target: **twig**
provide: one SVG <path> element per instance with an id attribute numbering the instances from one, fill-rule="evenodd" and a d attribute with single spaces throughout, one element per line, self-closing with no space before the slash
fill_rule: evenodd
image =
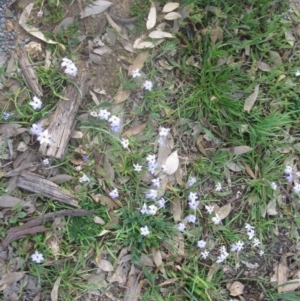
<path id="1" fill-rule="evenodd" d="M 217 131 L 214 127 L 206 118 L 202 118 L 202 123 L 207 126 L 216 134 L 225 141 L 229 140 L 218 131 Z"/>

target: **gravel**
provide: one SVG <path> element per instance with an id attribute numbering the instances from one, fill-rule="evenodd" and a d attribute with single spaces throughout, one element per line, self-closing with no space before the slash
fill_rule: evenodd
<path id="1" fill-rule="evenodd" d="M 13 1 L 11 0 L 0 0 L 0 54 L 7 54 L 11 51 L 10 50 L 15 48 L 15 44 L 16 34 L 14 31 L 8 32 L 6 28 L 6 20 L 8 19 L 12 19 L 16 22 L 16 17 L 14 16 L 13 18 L 13 11 L 7 9 L 7 6 Z"/>

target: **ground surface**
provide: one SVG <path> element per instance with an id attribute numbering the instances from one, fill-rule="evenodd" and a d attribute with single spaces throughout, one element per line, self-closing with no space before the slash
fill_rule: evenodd
<path id="1" fill-rule="evenodd" d="M 1 155 L 0 202 L 1 251 L 0 256 L 0 300 L 96 300 L 144 300 L 221 300 L 299 300 L 300 277 L 299 212 L 299 75 L 300 6 L 297 0 L 284 3 L 277 1 L 184 1 L 179 5 L 158 0 L 151 9 L 151 0 L 111 0 L 111 5 L 102 12 L 80 19 L 79 14 L 91 1 L 34 1 L 14 1 L 5 17 L 6 28 L 15 33 L 16 53 L 11 38 L 0 63 L 0 100 L 2 111 L 0 130 Z M 49 143 L 40 144 L 32 130 L 32 124 L 41 124 L 44 129 L 53 130 Z M 57 140 L 68 141 L 65 156 L 47 156 L 47 152 Z M 60 64 L 63 57 L 71 58 L 78 70 L 76 77 L 66 76 Z M 29 103 L 39 90 L 31 85 L 35 77 L 42 92 L 42 106 L 35 110 Z M 33 36 L 24 24 L 29 24 L 45 34 L 45 38 Z M 116 128 L 110 120 L 102 120 L 104 110 L 120 122 Z M 30 3 L 34 5 L 23 25 L 18 23 Z M 23 49 L 29 59 L 23 68 L 20 54 Z M 59 125 L 53 114 L 68 116 Z M 44 258 L 39 262 L 31 255 L 37 250 Z M 71 115 L 69 103 L 81 102 Z M 140 41 L 150 43 L 151 48 L 139 49 Z M 88 76 L 83 89 L 79 89 L 84 73 Z M 63 128 L 58 135 L 54 136 L 54 129 Z M 33 75 L 27 76 L 24 69 L 33 71 Z M 59 44 L 49 44 L 48 37 Z M 114 197 L 112 193 L 116 188 L 119 193 Z M 107 18 L 106 12 L 116 23 Z"/>

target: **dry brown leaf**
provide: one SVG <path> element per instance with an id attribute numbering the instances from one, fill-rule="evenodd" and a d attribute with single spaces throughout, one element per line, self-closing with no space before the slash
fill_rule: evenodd
<path id="1" fill-rule="evenodd" d="M 131 75 L 133 69 L 134 70 L 141 70 L 143 68 L 144 64 L 147 59 L 148 55 L 148 51 L 141 51 L 134 60 L 131 66 L 129 67 L 128 71 L 128 75 Z"/>
<path id="2" fill-rule="evenodd" d="M 286 30 L 285 33 L 285 38 L 286 38 L 288 43 L 292 46 L 294 46 L 295 40 L 296 40 L 291 30 Z"/>
<path id="3" fill-rule="evenodd" d="M 162 13 L 168 13 L 178 8 L 180 4 L 177 2 L 170 2 L 166 4 L 165 4 L 163 8 Z"/>
<path id="4" fill-rule="evenodd" d="M 110 47 L 106 46 L 102 46 L 102 47 L 97 48 L 93 50 L 93 52 L 99 55 L 103 55 L 108 53 L 108 54 L 112 52 L 112 49 Z"/>
<path id="5" fill-rule="evenodd" d="M 253 93 L 245 100 L 244 106 L 244 110 L 248 112 L 250 112 L 253 106 L 257 99 L 259 91 L 259 85 L 260 87 L 259 83 L 255 88 Z"/>
<path id="6" fill-rule="evenodd" d="M 126 137 L 134 136 L 139 134 L 145 129 L 147 124 L 145 123 L 141 124 L 139 124 L 132 127 L 125 131 L 121 136 L 123 137 L 128 136 Z"/>
<path id="7" fill-rule="evenodd" d="M 49 178 L 50 181 L 57 184 L 61 184 L 69 181 L 73 179 L 73 177 L 69 175 L 65 174 L 59 174 L 61 175 L 57 175 L 53 177 Z"/>
<path id="8" fill-rule="evenodd" d="M 57 25 L 53 31 L 53 33 L 57 34 L 60 30 L 60 29 L 64 29 L 64 30 L 68 29 L 68 28 L 72 23 L 73 25 L 74 19 L 74 17 L 67 17 L 65 18 Z"/>
<path id="9" fill-rule="evenodd" d="M 21 204 L 22 208 L 25 203 L 24 201 L 18 198 L 7 195 L 3 195 L 5 196 L 0 196 L 0 208 L 11 208 L 19 204 L 20 206 Z"/>
<path id="10" fill-rule="evenodd" d="M 244 170 L 244 167 L 243 167 L 239 164 L 232 162 L 230 162 L 226 164 L 226 167 L 232 171 L 236 172 L 240 172 L 240 171 Z"/>
<path id="11" fill-rule="evenodd" d="M 167 169 L 166 174 L 170 175 L 174 174 L 177 170 L 179 166 L 179 164 L 178 151 L 174 151 L 174 152 L 170 154 L 166 160 L 165 164 L 166 168 Z"/>
<path id="12" fill-rule="evenodd" d="M 282 58 L 281 57 L 279 53 L 275 51 L 269 51 L 269 55 L 271 60 L 274 64 L 274 65 L 278 66 L 280 70 L 284 71 Z"/>
<path id="13" fill-rule="evenodd" d="M 144 254 L 142 254 L 140 258 L 140 262 L 144 265 L 150 267 L 155 267 L 153 260 L 148 256 Z"/>
<path id="14" fill-rule="evenodd" d="M 156 22 L 156 9 L 155 5 L 151 0 L 151 5 L 150 10 L 148 16 L 147 22 L 146 23 L 146 27 L 148 30 L 153 28 L 155 26 Z"/>
<path id="15" fill-rule="evenodd" d="M 8 32 L 10 32 L 14 30 L 14 26 L 12 22 L 8 19 L 6 21 L 6 28 Z"/>
<path id="16" fill-rule="evenodd" d="M 177 222 L 181 220 L 182 211 L 180 199 L 181 198 L 177 197 L 171 202 L 170 210 L 171 214 L 173 214 L 174 221 Z"/>
<path id="17" fill-rule="evenodd" d="M 98 0 L 94 1 L 84 8 L 80 13 L 80 18 L 82 19 L 92 15 L 99 14 L 105 11 L 112 3 L 108 1 L 101 0 Z"/>
<path id="18" fill-rule="evenodd" d="M 178 281 L 180 279 L 178 278 L 172 278 L 170 279 L 169 279 L 159 284 L 159 286 L 162 286 L 171 284 Z"/>
<path id="19" fill-rule="evenodd" d="M 285 253 L 281 258 L 280 262 L 278 266 L 277 273 L 278 289 L 278 293 L 282 293 L 284 285 L 283 287 L 282 285 L 287 282 L 289 269 L 287 263 L 287 257 Z"/>
<path id="20" fill-rule="evenodd" d="M 153 39 L 169 38 L 174 38 L 174 36 L 170 33 L 158 30 L 156 31 L 154 31 L 150 32 L 148 36 Z"/>
<path id="21" fill-rule="evenodd" d="M 285 283 L 282 287 L 282 292 L 285 292 L 294 291 L 299 288 L 300 288 L 300 271 L 298 271 L 295 275 L 294 277 L 298 277 L 292 280 L 290 280 L 286 282 Z"/>
<path id="22" fill-rule="evenodd" d="M 257 61 L 256 65 L 258 66 L 256 67 L 262 71 L 268 72 L 271 71 L 271 68 L 268 64 L 261 61 Z"/>
<path id="23" fill-rule="evenodd" d="M 1 275 L 0 284 L 0 291 L 2 291 L 9 286 L 14 283 L 18 281 L 24 277 L 25 273 L 26 272 L 12 272 L 8 273 L 4 273 Z"/>
<path id="24" fill-rule="evenodd" d="M 110 272 L 114 270 L 113 266 L 112 265 L 109 261 L 104 259 L 100 259 L 99 261 L 95 261 L 97 262 L 97 266 L 102 270 L 106 272 Z"/>
<path id="25" fill-rule="evenodd" d="M 272 215 L 273 216 L 278 215 L 278 211 L 276 209 L 276 204 L 277 206 L 276 199 L 273 199 L 270 201 L 269 202 L 266 209 L 268 215 Z"/>
<path id="26" fill-rule="evenodd" d="M 47 243 L 49 247 L 55 255 L 59 255 L 60 253 L 60 249 L 58 241 L 54 236 L 51 236 L 48 240 L 47 238 Z"/>
<path id="27" fill-rule="evenodd" d="M 140 43 L 136 44 L 134 42 L 133 48 L 136 49 L 152 48 L 153 48 L 157 45 L 152 42 L 146 41 L 141 41 Z"/>
<path id="28" fill-rule="evenodd" d="M 216 273 L 219 270 L 220 266 L 218 263 L 213 263 L 209 269 L 207 276 L 207 279 L 205 279 L 209 282 L 211 282 L 211 281 L 213 277 Z"/>
<path id="29" fill-rule="evenodd" d="M 58 291 L 61 280 L 61 279 L 60 275 L 56 280 L 52 289 L 51 294 L 51 301 L 57 301 L 58 299 Z"/>
<path id="30" fill-rule="evenodd" d="M 165 270 L 163 266 L 163 264 L 161 252 L 159 249 L 154 249 L 154 247 L 152 250 L 152 254 L 153 260 L 155 264 L 156 267 L 159 268 L 159 269 L 164 276 L 167 277 L 166 271 Z"/>
<path id="31" fill-rule="evenodd" d="M 104 225 L 105 223 L 105 222 L 101 217 L 97 216 L 95 216 L 94 219 L 93 219 L 96 224 Z"/>
<path id="32" fill-rule="evenodd" d="M 99 202 L 99 200 L 101 204 L 105 206 L 106 205 L 111 209 L 117 208 L 119 207 L 117 203 L 115 201 L 108 197 L 103 195 L 91 195 L 91 197 L 92 197 L 94 201 Z"/>
<path id="33" fill-rule="evenodd" d="M 164 19 L 169 20 L 173 20 L 178 19 L 182 17 L 178 12 L 171 12 L 167 14 L 164 16 Z"/>
<path id="34" fill-rule="evenodd" d="M 116 24 L 110 16 L 110 15 L 105 12 L 106 17 L 110 25 L 120 34 L 122 30 L 122 28 L 117 24 Z"/>
<path id="35" fill-rule="evenodd" d="M 219 216 L 221 220 L 222 220 L 227 217 L 230 214 L 232 207 L 230 203 L 228 204 L 227 204 L 217 209 L 216 212 Z"/>
<path id="36" fill-rule="evenodd" d="M 230 147 L 230 152 L 234 155 L 241 155 L 247 153 L 252 150 L 252 148 L 248 146 L 235 146 L 231 148 Z"/>
<path id="37" fill-rule="evenodd" d="M 96 95 L 93 91 L 89 91 L 92 98 L 96 105 L 99 106 L 100 104 L 100 103 Z"/>
<path id="38" fill-rule="evenodd" d="M 171 152 L 174 147 L 174 140 L 172 135 L 170 134 L 166 137 L 165 142 L 165 143 L 159 145 L 158 156 L 157 161 L 157 165 L 160 166 L 163 164 L 164 164 Z"/>
<path id="39" fill-rule="evenodd" d="M 230 287 L 230 295 L 233 296 L 238 296 L 243 294 L 244 286 L 241 282 L 237 281 L 235 281 L 235 283 L 234 281 Z"/>
<path id="40" fill-rule="evenodd" d="M 118 104 L 126 100 L 127 100 L 130 95 L 131 91 L 127 90 L 119 90 L 115 96 L 114 97 L 115 104 Z"/>
<path id="41" fill-rule="evenodd" d="M 256 179 L 257 178 L 255 174 L 253 172 L 251 168 L 248 164 L 244 163 L 243 163 L 245 167 L 245 169 L 248 175 L 252 177 L 254 179 Z"/>

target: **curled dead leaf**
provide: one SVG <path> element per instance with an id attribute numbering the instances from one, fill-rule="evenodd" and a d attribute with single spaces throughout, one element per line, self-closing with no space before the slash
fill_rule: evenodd
<path id="1" fill-rule="evenodd" d="M 236 281 L 232 283 L 232 286 L 231 284 L 229 291 L 230 289 L 230 295 L 233 296 L 238 296 L 243 294 L 244 286 L 241 282 L 237 281 Z"/>

